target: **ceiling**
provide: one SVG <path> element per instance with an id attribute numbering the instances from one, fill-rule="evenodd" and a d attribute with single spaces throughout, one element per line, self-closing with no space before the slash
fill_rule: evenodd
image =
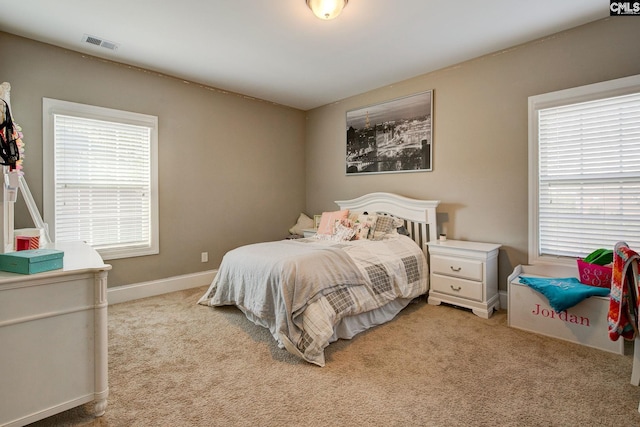
<path id="1" fill-rule="evenodd" d="M 340 17 L 330 21 L 321 21 L 312 14 L 304 0 L 182 0 L 173 2 L 156 0 L 4 0 L 0 18 L 0 30 L 76 51 L 174 76 L 186 80 L 300 109 L 307 110 L 516 45 L 609 16 L 608 2 L 601 0 L 350 0 Z M 86 34 L 118 46 L 113 50 L 82 41 Z"/>

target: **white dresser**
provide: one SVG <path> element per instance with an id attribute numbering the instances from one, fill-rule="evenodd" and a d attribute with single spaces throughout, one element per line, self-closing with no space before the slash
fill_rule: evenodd
<path id="1" fill-rule="evenodd" d="M 430 287 L 428 299 L 429 304 L 438 305 L 443 302 L 471 309 L 477 316 L 488 318 L 499 305 L 497 259 L 501 245 L 497 244 L 450 240 L 444 241 L 433 241 L 428 243 L 430 275 Z"/>
<path id="2" fill-rule="evenodd" d="M 95 401 L 95 415 L 102 415 L 106 409 L 108 396 L 107 275 L 111 265 L 106 265 L 96 251 L 84 243 L 60 243 L 47 246 L 64 251 L 63 269 L 28 275 L 0 272 L 0 426 L 22 426 L 85 403 Z"/>

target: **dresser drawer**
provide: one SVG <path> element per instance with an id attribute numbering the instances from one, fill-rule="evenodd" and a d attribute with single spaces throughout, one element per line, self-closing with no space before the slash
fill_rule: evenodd
<path id="1" fill-rule="evenodd" d="M 443 256 L 439 255 L 432 255 L 430 258 L 430 266 L 433 273 L 438 274 L 466 279 L 482 281 L 483 279 L 483 262 L 479 260 Z"/>
<path id="2" fill-rule="evenodd" d="M 456 296 L 467 299 L 479 301 L 483 300 L 483 283 L 448 276 L 444 276 L 436 274 L 432 274 L 430 287 L 434 291 L 449 295 Z"/>
<path id="3" fill-rule="evenodd" d="M 45 274 L 46 275 L 29 275 L 30 281 L 24 281 L 19 285 L 0 285 L 0 326 L 28 321 L 41 317 L 44 312 L 49 316 L 59 315 L 71 312 L 93 309 L 95 303 L 93 282 L 94 278 L 92 274 L 58 274 L 54 276 Z"/>

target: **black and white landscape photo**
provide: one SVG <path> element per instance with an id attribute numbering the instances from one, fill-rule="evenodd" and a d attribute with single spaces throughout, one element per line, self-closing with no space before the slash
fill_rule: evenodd
<path id="1" fill-rule="evenodd" d="M 348 175 L 355 174 L 395 172 L 432 171 L 432 110 L 433 90 L 422 93 L 354 110 L 347 112 L 346 171 Z"/>

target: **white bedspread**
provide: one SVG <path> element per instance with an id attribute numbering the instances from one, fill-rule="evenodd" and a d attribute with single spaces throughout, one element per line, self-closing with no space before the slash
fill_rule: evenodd
<path id="1" fill-rule="evenodd" d="M 335 325 L 344 317 L 358 314 L 378 308 L 397 298 L 411 298 L 424 294 L 428 289 L 427 263 L 423 253 L 415 242 L 405 236 L 394 235 L 380 241 L 362 240 L 346 242 L 323 241 L 312 238 L 261 243 L 241 247 L 228 252 L 224 257 L 214 281 L 198 303 L 211 306 L 236 305 L 255 323 L 268 328 L 280 346 L 314 364 L 325 366 L 324 350 L 333 335 Z"/>

